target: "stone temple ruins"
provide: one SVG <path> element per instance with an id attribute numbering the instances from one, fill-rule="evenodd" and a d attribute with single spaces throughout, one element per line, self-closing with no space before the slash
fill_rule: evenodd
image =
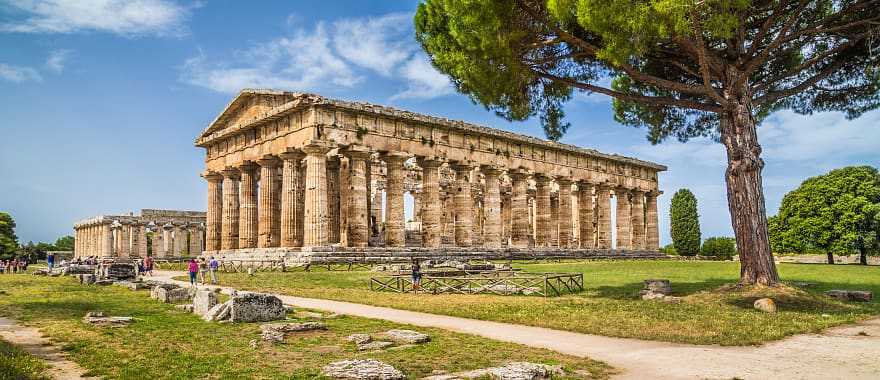
<path id="1" fill-rule="evenodd" d="M 208 204 L 205 225 L 205 253 L 229 258 L 308 259 L 333 256 L 398 254 L 417 256 L 479 252 L 487 256 L 552 252 L 562 255 L 619 255 L 657 252 L 659 243 L 657 218 L 658 172 L 666 170 L 663 165 L 437 117 L 428 116 L 377 105 L 329 99 L 315 94 L 247 89 L 238 94 L 196 140 L 195 145 L 205 149 Z M 104 226 L 95 242 L 103 249 L 112 227 Z M 405 197 L 411 197 L 411 215 L 405 215 Z"/>
<path id="2" fill-rule="evenodd" d="M 146 257 L 149 249 L 154 257 L 162 258 L 166 257 L 199 256 L 204 250 L 204 234 L 206 217 L 205 212 L 143 209 L 140 215 L 99 216 L 80 221 L 74 225 L 75 235 L 75 257 L 118 257 L 123 258 Z"/>

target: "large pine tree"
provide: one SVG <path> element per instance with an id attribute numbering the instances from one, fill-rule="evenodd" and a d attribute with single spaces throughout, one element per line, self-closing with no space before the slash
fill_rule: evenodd
<path id="1" fill-rule="evenodd" d="M 519 120 L 540 115 L 548 138 L 559 139 L 570 126 L 564 120 L 562 106 L 577 90 L 613 96 L 615 116 L 622 124 L 648 127 L 648 139 L 654 144 L 672 136 L 682 141 L 697 136 L 714 136 L 726 147 L 728 164 L 726 175 L 728 203 L 741 260 L 741 284 L 774 284 L 779 280 L 770 250 L 761 174 L 764 165 L 755 129 L 763 117 L 778 109 L 790 109 L 800 113 L 835 110 L 854 118 L 878 106 L 880 82 L 877 66 L 880 55 L 880 0 L 457 0 L 424 0 L 415 17 L 416 37 L 439 70 L 450 75 L 458 90 L 506 118 Z M 606 78 L 613 78 L 610 86 L 602 84 Z"/>

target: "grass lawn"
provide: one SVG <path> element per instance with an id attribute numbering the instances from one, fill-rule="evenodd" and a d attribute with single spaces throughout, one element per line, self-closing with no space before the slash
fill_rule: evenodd
<path id="1" fill-rule="evenodd" d="M 13 379 L 32 380 L 47 379 L 43 372 L 47 369 L 47 365 L 39 359 L 27 353 L 0 338 L 0 379 Z"/>
<path id="2" fill-rule="evenodd" d="M 829 327 L 857 321 L 880 313 L 880 302 L 850 303 L 836 301 L 822 295 L 822 291 L 834 288 L 871 290 L 880 296 L 880 268 L 851 265 L 780 264 L 779 270 L 784 282 L 812 282 L 811 287 L 717 291 L 720 287 L 738 281 L 739 263 L 729 262 L 640 261 L 582 261 L 557 263 L 518 263 L 513 265 L 529 272 L 575 271 L 584 273 L 586 290 L 582 293 L 552 298 L 524 296 L 399 294 L 369 291 L 368 281 L 375 271 L 331 272 L 324 271 L 276 273 L 262 272 L 251 278 L 245 274 L 224 274 L 222 284 L 244 289 L 269 291 L 298 296 L 332 299 L 432 313 L 552 328 L 601 335 L 698 344 L 746 345 L 757 344 L 795 334 L 819 331 Z M 638 294 L 643 279 L 666 278 L 672 281 L 674 295 L 685 297 L 683 303 L 675 304 L 639 300 Z M 781 310 L 776 314 L 767 314 L 752 309 L 752 301 L 763 296 L 772 296 Z"/>
<path id="3" fill-rule="evenodd" d="M 554 352 L 434 329 L 407 326 L 388 322 L 347 316 L 326 321 L 329 330 L 290 335 L 282 345 L 272 345 L 259 340 L 259 324 L 223 324 L 204 322 L 198 317 L 150 299 L 147 291 L 133 291 L 117 286 L 81 286 L 71 277 L 57 278 L 17 275 L 0 275 L 0 288 L 7 293 L 0 296 L 0 315 L 37 327 L 70 354 L 70 358 L 94 375 L 114 379 L 176 379 L 189 378 L 230 379 L 248 378 L 271 379 L 320 379 L 320 367 L 334 361 L 358 358 L 374 358 L 393 365 L 412 378 L 428 375 L 434 370 L 458 371 L 487 367 L 520 360 L 561 365 L 570 374 L 562 379 L 579 378 L 574 371 L 588 370 L 595 378 L 607 378 L 612 369 L 600 362 L 558 354 Z M 431 334 L 432 342 L 408 348 L 375 352 L 358 352 L 354 344 L 345 340 L 352 333 L 378 333 L 392 328 L 408 328 Z M 80 320 L 87 311 L 101 310 L 109 315 L 134 316 L 134 323 L 126 327 L 115 328 L 87 325 Z M 14 368 L 30 368 L 26 359 L 13 359 Z M 254 338 L 260 343 L 253 349 L 249 343 Z M 0 358 L 0 371 L 5 370 L 5 360 Z M 8 378 L 1 371 L 0 378 Z"/>

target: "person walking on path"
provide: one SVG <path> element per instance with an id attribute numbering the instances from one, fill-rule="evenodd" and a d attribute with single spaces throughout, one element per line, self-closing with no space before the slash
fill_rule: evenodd
<path id="1" fill-rule="evenodd" d="M 417 259 L 413 261 L 412 268 L 413 293 L 420 290 L 420 284 L 422 276 L 420 265 Z"/>
<path id="2" fill-rule="evenodd" d="M 206 284 L 205 278 L 206 276 L 205 275 L 208 270 L 208 265 L 204 257 L 200 258 L 199 258 L 198 262 L 199 266 L 199 281 L 202 285 Z"/>
<path id="3" fill-rule="evenodd" d="M 153 274 L 153 270 L 154 262 L 152 256 L 147 256 L 143 261 L 144 272 L 149 274 L 152 278 Z"/>
<path id="4" fill-rule="evenodd" d="M 217 275 L 218 276 L 217 272 L 219 268 L 219 263 L 212 255 L 210 258 L 209 265 L 209 269 L 211 281 L 211 285 L 215 285 L 219 283 L 218 279 Z"/>
<path id="5" fill-rule="evenodd" d="M 55 262 L 55 257 L 54 253 L 49 252 L 46 257 L 48 269 L 51 272 L 53 270 Z"/>
<path id="6" fill-rule="evenodd" d="M 188 265 L 188 269 L 190 281 L 191 285 L 194 286 L 196 285 L 196 281 L 197 275 L 199 271 L 199 265 L 196 261 L 195 259 L 190 259 Z"/>

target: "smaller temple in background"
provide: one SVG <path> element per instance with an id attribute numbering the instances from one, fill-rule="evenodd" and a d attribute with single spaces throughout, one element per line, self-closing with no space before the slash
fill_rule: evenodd
<path id="1" fill-rule="evenodd" d="M 145 257 L 149 254 L 157 258 L 167 257 L 198 256 L 204 251 L 206 212 L 193 211 L 142 209 L 139 215 L 103 215 L 83 220 L 74 224 L 75 236 L 75 257 Z"/>

